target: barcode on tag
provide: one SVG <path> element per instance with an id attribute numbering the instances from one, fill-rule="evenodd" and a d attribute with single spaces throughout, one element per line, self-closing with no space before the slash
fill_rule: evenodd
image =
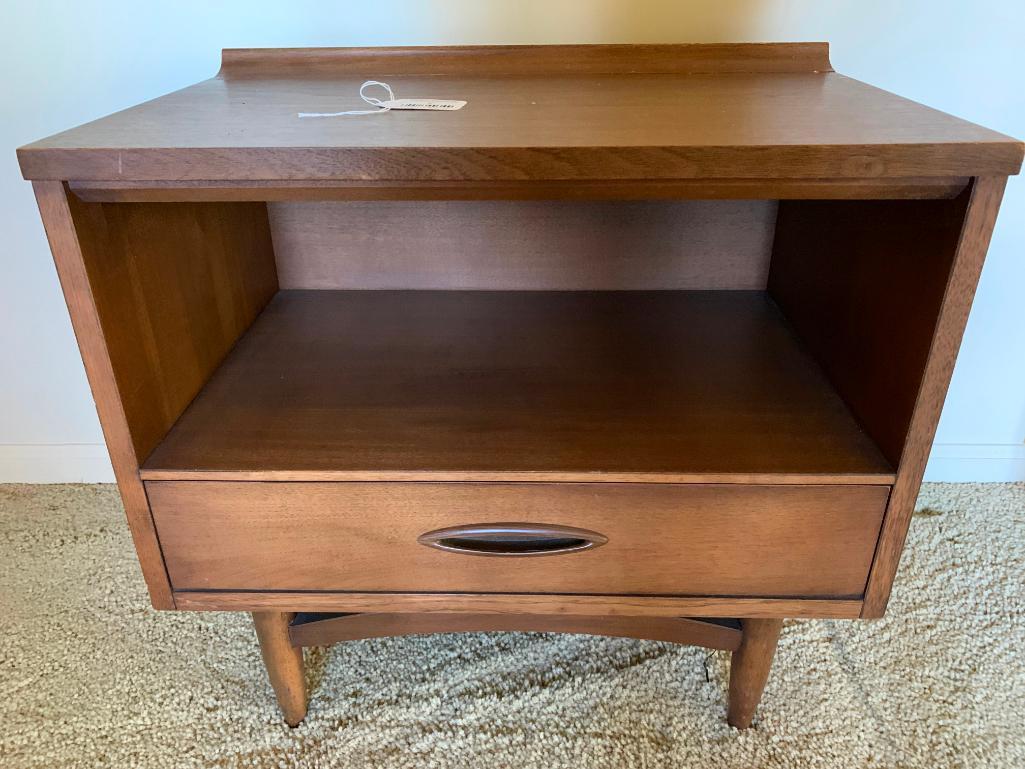
<path id="1" fill-rule="evenodd" d="M 394 99 L 396 100 L 382 101 L 379 106 L 396 110 L 433 110 L 448 111 L 461 109 L 468 102 L 459 100 L 414 99 L 413 99 Z"/>

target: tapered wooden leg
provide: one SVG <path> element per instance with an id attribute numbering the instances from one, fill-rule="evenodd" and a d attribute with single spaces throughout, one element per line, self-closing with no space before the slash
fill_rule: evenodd
<path id="1" fill-rule="evenodd" d="M 761 698 L 770 671 L 782 625 L 782 619 L 743 619 L 741 644 L 738 650 L 732 653 L 729 687 L 728 722 L 731 726 L 743 729 L 750 726 L 757 706 Z"/>
<path id="2" fill-rule="evenodd" d="M 293 647 L 289 640 L 288 627 L 295 614 L 268 611 L 252 613 L 256 634 L 259 642 L 264 663 L 284 717 L 289 726 L 296 727 L 304 718 L 307 710 L 303 655 L 302 647 Z"/>

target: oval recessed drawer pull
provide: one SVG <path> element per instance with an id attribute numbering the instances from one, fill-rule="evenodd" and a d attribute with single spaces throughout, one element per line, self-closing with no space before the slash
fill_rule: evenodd
<path id="1" fill-rule="evenodd" d="M 607 537 L 593 531 L 558 525 L 518 523 L 494 523 L 490 524 L 471 524 L 434 530 L 420 535 L 417 540 L 420 544 L 452 552 L 478 555 L 501 556 L 529 556 L 550 555 L 575 552 L 601 546 L 608 541 Z"/>

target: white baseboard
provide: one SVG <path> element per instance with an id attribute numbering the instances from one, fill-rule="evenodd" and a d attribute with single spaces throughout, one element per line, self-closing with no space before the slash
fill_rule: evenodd
<path id="1" fill-rule="evenodd" d="M 933 446 L 925 475 L 925 481 L 942 482 L 1006 482 L 1025 481 L 1025 444 L 966 444 L 938 443 Z"/>
<path id="2" fill-rule="evenodd" d="M 0 483 L 114 483 L 114 477 L 107 450 L 104 444 L 0 444 Z"/>
<path id="3" fill-rule="evenodd" d="M 0 483 L 113 483 L 114 478 L 107 451 L 103 444 L 0 444 Z M 927 481 L 948 482 L 1002 482 L 1025 481 L 1025 444 L 948 444 L 934 444 L 925 476 Z"/>

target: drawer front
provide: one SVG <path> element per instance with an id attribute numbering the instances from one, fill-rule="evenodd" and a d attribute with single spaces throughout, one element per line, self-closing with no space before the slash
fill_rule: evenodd
<path id="1" fill-rule="evenodd" d="M 862 595 L 890 488 L 882 486 L 754 486 L 750 485 L 227 482 L 149 481 L 146 486 L 171 582 L 175 589 L 382 591 L 498 592 L 827 597 Z M 556 549 L 558 553 L 524 555 L 538 549 Z M 528 530 L 510 533 L 508 523 Z M 463 549 L 491 551 L 491 557 Z"/>

